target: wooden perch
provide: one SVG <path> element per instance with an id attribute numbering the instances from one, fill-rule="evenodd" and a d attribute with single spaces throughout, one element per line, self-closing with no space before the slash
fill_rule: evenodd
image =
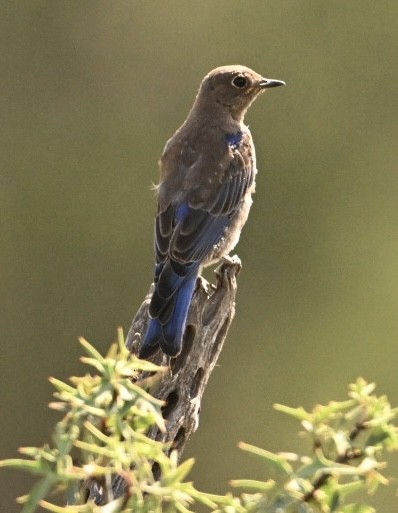
<path id="1" fill-rule="evenodd" d="M 210 376 L 221 351 L 229 328 L 235 313 L 235 299 L 237 288 L 236 277 L 242 267 L 239 257 L 235 256 L 224 260 L 216 272 L 217 281 L 215 287 L 202 278 L 199 278 L 190 309 L 183 345 L 182 353 L 176 358 L 169 358 L 159 351 L 150 359 L 157 364 L 169 367 L 169 371 L 165 375 L 156 390 L 150 390 L 154 396 L 164 401 L 163 416 L 166 421 L 167 431 L 163 433 L 155 427 L 147 434 L 151 439 L 164 442 L 171 442 L 171 450 L 177 450 L 179 459 L 191 434 L 198 428 L 202 396 Z M 153 285 L 136 315 L 126 338 L 126 345 L 133 353 L 138 353 L 141 337 L 148 325 L 148 307 L 153 289 Z M 114 499 L 124 494 L 125 484 L 122 477 L 117 476 L 112 484 L 112 488 Z M 98 497 L 98 491 L 92 489 L 90 495 L 97 503 L 103 503 L 103 497 Z"/>

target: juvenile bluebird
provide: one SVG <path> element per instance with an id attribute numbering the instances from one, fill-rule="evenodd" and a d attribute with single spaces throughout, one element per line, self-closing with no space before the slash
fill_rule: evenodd
<path id="1" fill-rule="evenodd" d="M 149 307 L 150 322 L 140 350 L 140 358 L 147 358 L 159 348 L 166 354 L 174 358 L 180 353 L 190 304 L 198 275 L 203 267 L 218 261 L 235 247 L 248 216 L 255 187 L 256 164 L 255 151 L 250 131 L 244 124 L 244 115 L 254 100 L 266 89 L 286 84 L 282 81 L 267 79 L 246 67 L 238 65 L 215 68 L 203 79 L 194 103 L 184 123 L 168 141 L 160 160 L 160 182 L 157 188 L 157 213 L 155 223 L 155 286 Z"/>

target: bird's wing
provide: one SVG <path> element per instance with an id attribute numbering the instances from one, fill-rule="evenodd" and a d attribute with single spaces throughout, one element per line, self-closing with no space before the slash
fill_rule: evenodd
<path id="1" fill-rule="evenodd" d="M 173 261 L 182 265 L 203 260 L 211 250 L 220 240 L 230 220 L 239 208 L 248 190 L 253 184 L 255 171 L 252 158 L 243 158 L 240 152 L 232 152 L 229 161 L 221 176 L 217 178 L 216 183 L 209 183 L 207 178 L 202 185 L 198 183 L 188 189 L 182 201 L 176 204 L 171 201 L 165 206 L 159 205 L 155 228 L 155 247 L 157 262 L 162 263 L 169 258 Z M 201 174 L 205 177 L 206 173 Z"/>

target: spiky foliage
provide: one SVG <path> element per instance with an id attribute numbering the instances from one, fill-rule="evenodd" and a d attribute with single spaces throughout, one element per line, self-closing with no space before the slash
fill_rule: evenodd
<path id="1" fill-rule="evenodd" d="M 119 331 L 118 342 L 112 345 L 107 355 L 103 356 L 85 340 L 79 340 L 87 354 L 82 361 L 95 369 L 95 373 L 70 378 L 70 385 L 52 378 L 56 401 L 49 406 L 63 413 L 63 417 L 55 426 L 52 443 L 39 448 L 26 447 L 19 450 L 27 459 L 11 459 L 0 462 L 0 466 L 17 468 L 38 475 L 40 479 L 27 496 L 18 499 L 23 505 L 22 513 L 33 513 L 38 506 L 54 513 L 133 513 L 188 512 L 196 510 L 199 503 L 215 513 L 370 513 L 375 510 L 364 503 L 352 502 L 352 496 L 360 490 L 373 494 L 380 484 L 389 484 L 383 474 L 385 451 L 398 449 L 398 429 L 393 423 L 398 411 L 392 408 L 385 396 L 378 397 L 374 393 L 375 386 L 360 379 L 350 386 L 348 400 L 316 406 L 312 411 L 276 405 L 276 409 L 301 422 L 303 433 L 312 440 L 313 450 L 309 456 L 282 452 L 277 454 L 246 444 L 240 443 L 241 449 L 260 458 L 275 477 L 272 481 L 236 480 L 231 482 L 233 487 L 242 487 L 247 491 L 238 496 L 230 494 L 219 496 L 201 492 L 185 479 L 194 464 L 192 458 L 178 465 L 177 456 L 166 444 L 154 441 L 146 435 L 153 425 L 162 430 L 167 429 L 161 412 L 162 402 L 154 398 L 148 391 L 162 376 L 164 369 L 130 355 L 125 347 L 123 333 Z M 115 499 L 112 494 L 112 482 L 116 476 L 122 476 L 126 484 L 125 495 Z M 97 505 L 94 500 L 87 500 L 87 490 L 99 489 L 107 504 Z M 57 506 L 52 498 L 61 493 L 61 503 L 68 506 Z M 141 380 L 143 371 L 152 377 Z"/>

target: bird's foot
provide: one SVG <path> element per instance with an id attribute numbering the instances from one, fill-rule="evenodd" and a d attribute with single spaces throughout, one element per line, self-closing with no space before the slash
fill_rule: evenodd
<path id="1" fill-rule="evenodd" d="M 240 258 L 236 255 L 230 256 L 226 255 L 221 258 L 221 264 L 215 271 L 217 278 L 217 288 L 219 287 L 223 280 L 231 281 L 232 277 L 235 278 L 239 273 L 242 267 Z"/>
<path id="2" fill-rule="evenodd" d="M 229 255 L 224 255 L 221 259 L 222 264 L 228 265 L 231 266 L 237 266 L 237 272 L 236 274 L 240 271 L 242 266 L 240 258 L 236 255 L 231 256 Z"/>

